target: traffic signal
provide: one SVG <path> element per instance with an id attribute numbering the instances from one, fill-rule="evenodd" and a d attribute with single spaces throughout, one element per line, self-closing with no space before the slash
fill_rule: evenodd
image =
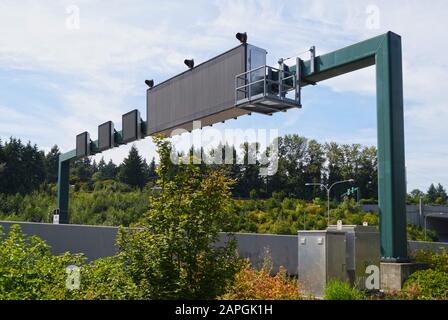
<path id="1" fill-rule="evenodd" d="M 348 189 L 347 189 L 346 193 L 345 193 L 341 195 L 342 197 L 347 196 L 353 195 L 358 194 L 356 193 L 360 190 L 359 189 L 358 187 L 353 187 Z"/>

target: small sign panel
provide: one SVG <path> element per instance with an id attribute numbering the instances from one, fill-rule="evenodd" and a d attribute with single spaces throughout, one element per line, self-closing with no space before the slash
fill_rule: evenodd
<path id="1" fill-rule="evenodd" d="M 53 214 L 53 224 L 59 224 L 59 214 L 55 214 L 54 216 Z"/>
<path id="2" fill-rule="evenodd" d="M 137 109 L 127 113 L 122 116 L 122 123 L 123 127 L 122 131 L 123 139 L 123 143 L 127 143 L 138 140 L 141 138 L 141 122 L 140 113 Z"/>
<path id="3" fill-rule="evenodd" d="M 84 132 L 76 136 L 76 157 L 79 158 L 85 157 L 90 155 L 90 136 L 88 132 Z"/>
<path id="4" fill-rule="evenodd" d="M 98 147 L 99 151 L 103 151 L 114 147 L 114 126 L 111 120 L 103 124 L 101 124 L 98 128 Z"/>

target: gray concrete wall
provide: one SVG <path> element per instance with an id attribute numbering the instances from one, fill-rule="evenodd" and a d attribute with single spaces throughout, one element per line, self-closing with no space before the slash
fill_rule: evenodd
<path id="1" fill-rule="evenodd" d="M 407 205 L 406 208 L 407 215 L 407 219 L 409 223 L 421 226 L 424 224 L 423 217 L 425 214 L 436 213 L 448 213 L 448 206 L 434 206 L 422 205 L 421 212 L 422 210 L 422 216 L 420 216 L 420 210 L 419 205 Z M 374 204 L 370 205 L 360 205 L 360 208 L 365 211 L 378 212 L 378 205 Z"/>
<path id="2" fill-rule="evenodd" d="M 5 233 L 9 232 L 10 225 L 19 224 L 26 235 L 37 235 L 46 241 L 52 248 L 53 254 L 60 254 L 67 251 L 74 253 L 84 253 L 89 260 L 116 255 L 116 250 L 115 241 L 118 229 L 115 227 L 91 226 L 83 225 L 58 225 L 37 223 L 0 221 L 0 225 L 2 226 Z M 258 267 L 262 266 L 263 259 L 266 251 L 269 251 L 272 258 L 273 266 L 272 272 L 276 272 L 280 266 L 284 266 L 290 274 L 297 274 L 298 252 L 298 237 L 293 235 L 246 234 L 242 233 L 236 233 L 235 237 L 238 243 L 238 251 L 242 257 L 249 258 L 253 266 Z M 409 252 L 422 249 L 440 251 L 440 247 L 445 247 L 448 251 L 448 243 L 439 243 L 408 241 Z M 227 236 L 222 233 L 219 240 L 218 245 L 225 243 Z"/>
<path id="3" fill-rule="evenodd" d="M 421 210 L 419 205 L 406 205 L 406 211 L 407 219 L 408 223 L 418 226 L 423 227 L 425 226 L 425 216 L 426 220 L 427 228 L 436 232 L 439 240 L 444 242 L 448 241 L 448 206 L 432 206 L 422 205 Z M 360 208 L 365 211 L 369 211 L 378 212 L 378 205 L 360 205 Z"/>
<path id="4" fill-rule="evenodd" d="M 241 256 L 250 260 L 252 266 L 258 268 L 262 267 L 267 251 L 272 261 L 272 272 L 276 273 L 282 265 L 291 274 L 297 274 L 298 260 L 298 237 L 293 235 L 252 234 L 236 233 L 235 237 L 238 243 L 238 251 Z M 220 235 L 221 240 L 219 241 L 218 245 L 223 244 L 227 237 L 225 233 Z"/>
<path id="5" fill-rule="evenodd" d="M 116 254 L 115 239 L 119 228 L 113 227 L 79 225 L 59 225 L 39 223 L 23 222 L 14 222 L 0 221 L 4 233 L 8 233 L 11 225 L 15 224 L 19 224 L 23 232 L 28 235 L 34 235 L 38 236 L 47 242 L 51 246 L 53 254 L 57 255 L 68 251 L 72 253 L 84 253 L 89 260 L 92 260 L 103 257 L 112 256 Z"/>
<path id="6" fill-rule="evenodd" d="M 420 250 L 424 250 L 436 252 L 440 253 L 444 250 L 448 251 L 448 243 L 446 242 L 432 242 L 412 241 L 408 241 L 408 252 L 412 253 L 413 252 Z"/>
<path id="7" fill-rule="evenodd" d="M 407 222 L 416 225 L 422 225 L 423 222 L 421 217 L 420 216 L 420 210 L 418 205 L 407 205 L 406 208 Z M 378 205 L 360 205 L 360 208 L 364 211 L 378 212 Z M 421 209 L 428 208 L 425 206 Z"/>

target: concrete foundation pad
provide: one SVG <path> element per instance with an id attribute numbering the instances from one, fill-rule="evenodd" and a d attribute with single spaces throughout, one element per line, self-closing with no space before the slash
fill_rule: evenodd
<path id="1" fill-rule="evenodd" d="M 427 267 L 425 264 L 417 263 L 402 263 L 384 262 L 380 262 L 381 282 L 381 289 L 385 291 L 393 291 L 402 290 L 404 282 L 408 279 L 411 274 L 419 270 L 425 269 Z"/>

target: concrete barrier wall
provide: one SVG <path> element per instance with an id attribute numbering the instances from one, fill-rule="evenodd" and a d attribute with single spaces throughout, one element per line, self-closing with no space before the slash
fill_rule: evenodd
<path id="1" fill-rule="evenodd" d="M 52 248 L 53 254 L 60 254 L 67 251 L 74 253 L 84 253 L 87 258 L 91 261 L 102 257 L 112 256 L 116 254 L 117 250 L 115 243 L 118 228 L 114 227 L 92 226 L 82 225 L 58 225 L 37 223 L 19 222 L 10 222 L 0 221 L 0 225 L 2 226 L 5 233 L 9 232 L 10 225 L 19 224 L 26 235 L 37 235 L 46 241 Z M 254 267 L 261 267 L 266 251 L 269 251 L 272 258 L 273 266 L 272 272 L 276 272 L 280 266 L 285 267 L 288 272 L 293 275 L 297 275 L 298 251 L 298 237 L 293 235 L 246 234 L 242 233 L 236 233 L 235 237 L 238 243 L 238 251 L 241 256 L 250 259 L 251 263 Z M 440 246 L 448 250 L 448 243 L 439 243 L 408 241 L 409 253 L 422 249 L 431 250 L 440 252 Z M 223 245 L 227 240 L 226 234 L 222 233 L 219 241 L 217 245 Z"/>
<path id="2" fill-rule="evenodd" d="M 424 226 L 424 220 L 423 218 L 425 214 L 436 213 L 448 213 L 448 206 L 436 206 L 422 205 L 422 208 L 418 205 L 406 205 L 406 211 L 408 224 L 409 223 L 420 226 Z M 360 205 L 360 207 L 363 211 L 367 211 L 378 212 L 378 205 L 374 204 L 369 205 Z M 422 214 L 423 215 L 419 214 L 421 209 Z"/>
<path id="3" fill-rule="evenodd" d="M 423 250 L 436 252 L 440 253 L 444 250 L 448 252 L 448 243 L 446 242 L 432 242 L 412 241 L 408 241 L 408 252 L 413 253 L 411 252 L 415 252 L 419 250 Z"/>
<path id="4" fill-rule="evenodd" d="M 236 233 L 235 235 L 238 245 L 238 251 L 241 256 L 250 260 L 252 266 L 258 268 L 262 267 L 264 261 L 267 253 L 272 260 L 272 272 L 276 273 L 282 265 L 291 274 L 297 274 L 298 262 L 298 237 L 291 235 L 252 234 Z M 220 234 L 221 239 L 218 245 L 223 244 L 227 238 L 226 234 Z"/>
<path id="5" fill-rule="evenodd" d="M 9 233 L 10 226 L 14 224 L 19 224 L 23 232 L 28 235 L 34 235 L 38 236 L 47 242 L 51 247 L 53 254 L 57 255 L 68 251 L 72 253 L 84 253 L 88 260 L 94 260 L 103 257 L 112 256 L 116 254 L 115 239 L 117 234 L 118 228 L 114 227 L 93 226 L 81 225 L 57 225 L 40 223 L 18 222 L 10 222 L 0 221 L 4 233 Z"/>

